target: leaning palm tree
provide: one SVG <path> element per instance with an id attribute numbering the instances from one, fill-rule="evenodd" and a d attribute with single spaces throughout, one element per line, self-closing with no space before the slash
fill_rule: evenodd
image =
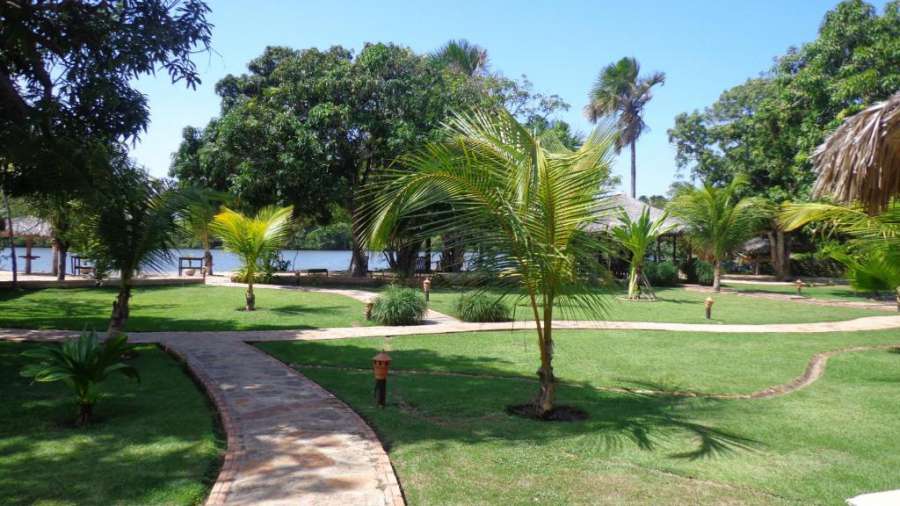
<path id="1" fill-rule="evenodd" d="M 214 219 L 211 228 L 212 232 L 222 239 L 225 249 L 237 255 L 242 263 L 242 272 L 248 285 L 245 299 L 247 312 L 255 310 L 255 296 L 253 289 L 256 274 L 263 268 L 262 264 L 269 255 L 280 248 L 286 239 L 291 223 L 292 206 L 280 208 L 270 206 L 261 209 L 253 218 L 225 207 Z"/>
<path id="2" fill-rule="evenodd" d="M 487 51 L 481 47 L 464 39 L 458 40 L 451 40 L 430 55 L 433 60 L 444 66 L 449 67 L 468 76 L 474 76 L 482 74 L 487 71 L 488 61 Z"/>
<path id="3" fill-rule="evenodd" d="M 714 276 L 713 287 L 716 292 L 721 291 L 721 262 L 737 249 L 758 230 L 770 213 L 765 200 L 754 197 L 738 199 L 737 190 L 743 182 L 743 178 L 737 178 L 725 187 L 715 187 L 707 182 L 702 188 L 688 187 L 682 189 L 669 204 L 668 208 L 671 214 L 684 222 L 690 243 L 714 263 Z"/>
<path id="4" fill-rule="evenodd" d="M 872 291 L 889 290 L 896 294 L 897 307 L 900 312 L 900 201 L 893 200 L 882 212 L 874 216 L 867 213 L 866 208 L 861 205 L 851 206 L 820 203 L 784 204 L 778 219 L 786 230 L 794 230 L 812 222 L 823 223 L 827 229 L 835 231 L 850 237 L 847 250 L 831 256 L 846 266 L 853 288 Z"/>
<path id="5" fill-rule="evenodd" d="M 213 257 L 211 251 L 211 241 L 212 237 L 211 226 L 213 219 L 219 212 L 223 203 L 228 200 L 228 195 L 202 187 L 189 187 L 184 190 L 187 201 L 187 205 L 179 222 L 182 228 L 201 243 L 204 253 L 204 267 L 206 275 L 213 276 Z"/>
<path id="6" fill-rule="evenodd" d="M 491 251 L 483 258 L 486 267 L 496 273 L 500 281 L 516 287 L 527 297 L 536 328 L 540 355 L 540 390 L 530 410 L 540 416 L 549 416 L 554 406 L 556 383 L 552 365 L 554 304 L 560 303 L 580 309 L 586 314 L 603 317 L 606 299 L 590 287 L 588 272 L 599 268 L 596 257 L 601 245 L 584 230 L 598 218 L 598 196 L 608 176 L 614 135 L 607 130 L 598 130 L 576 152 L 559 147 L 549 150 L 506 111 L 499 113 L 478 112 L 452 117 L 447 126 L 447 135 L 444 140 L 427 144 L 420 151 L 401 157 L 398 168 L 387 171 L 386 178 L 368 192 L 364 223 L 369 233 L 371 249 L 383 246 L 397 223 L 407 216 L 419 216 L 423 237 L 449 233 L 470 251 Z M 422 213 L 440 203 L 452 203 L 447 213 Z"/>
<path id="7" fill-rule="evenodd" d="M 635 300 L 640 298 L 641 292 L 640 286 L 644 279 L 643 270 L 644 259 L 649 248 L 662 235 L 672 229 L 673 225 L 666 225 L 667 213 L 665 213 L 656 220 L 651 220 L 649 208 L 645 207 L 640 217 L 636 220 L 632 220 L 626 211 L 622 211 L 619 218 L 620 224 L 610 230 L 613 239 L 631 254 L 628 290 L 628 300 Z"/>
<path id="8" fill-rule="evenodd" d="M 134 277 L 142 270 L 162 270 L 171 259 L 171 252 L 174 247 L 177 228 L 176 215 L 183 207 L 183 200 L 179 192 L 152 178 L 142 170 L 134 166 L 124 154 L 115 154 L 111 176 L 103 181 L 92 201 L 85 207 L 86 214 L 78 225 L 81 232 L 75 233 L 82 238 L 80 248 L 85 256 L 93 260 L 98 270 L 119 271 L 119 291 L 113 308 L 108 329 L 109 336 L 119 335 L 123 330 L 130 315 L 129 303 Z"/>
<path id="9" fill-rule="evenodd" d="M 640 65 L 635 58 L 626 57 L 603 68 L 589 95 L 589 102 L 584 111 L 590 121 L 595 122 L 604 117 L 613 117 L 620 132 L 615 147 L 619 151 L 625 146 L 630 146 L 631 156 L 631 197 L 636 199 L 636 142 L 647 127 L 643 119 L 644 106 L 652 99 L 652 87 L 665 83 L 665 73 L 655 72 L 647 76 L 640 76 Z"/>
<path id="10" fill-rule="evenodd" d="M 839 202 L 847 204 L 860 203 L 872 214 L 886 208 L 892 198 L 900 196 L 900 91 L 885 101 L 874 105 L 850 117 L 818 147 L 812 156 L 812 160 L 819 175 L 814 186 L 814 196 L 829 195 Z"/>

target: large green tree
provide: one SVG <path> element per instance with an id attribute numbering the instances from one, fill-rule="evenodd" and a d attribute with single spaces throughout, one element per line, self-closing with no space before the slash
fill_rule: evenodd
<path id="1" fill-rule="evenodd" d="M 839 4 L 825 16 L 815 40 L 796 48 L 789 48 L 765 74 L 725 91 L 716 102 L 702 111 L 680 114 L 669 132 L 669 138 L 676 148 L 676 164 L 690 174 L 691 178 L 723 185 L 740 174 L 747 178 L 750 184 L 743 186 L 743 194 L 763 197 L 774 204 L 807 199 L 815 176 L 809 159 L 816 146 L 848 116 L 875 102 L 885 99 L 900 88 L 900 2 L 894 0 L 887 3 L 880 15 L 872 5 L 859 0 L 848 0 Z M 785 231 L 774 220 L 770 226 L 770 237 L 776 273 L 782 277 L 789 274 L 790 239 L 785 237 Z"/>
<path id="2" fill-rule="evenodd" d="M 585 113 L 592 122 L 596 122 L 602 118 L 609 117 L 614 119 L 619 130 L 617 150 L 629 145 L 631 153 L 631 170 L 630 193 L 632 198 L 636 198 L 636 143 L 647 127 L 643 119 L 644 108 L 652 98 L 652 90 L 654 86 L 661 85 L 665 83 L 665 73 L 655 72 L 646 76 L 640 76 L 640 65 L 635 58 L 626 57 L 605 67 L 600 73 L 589 94 L 589 102 L 585 109 Z"/>
<path id="3" fill-rule="evenodd" d="M 533 94 L 527 81 L 512 81 L 493 74 L 476 72 L 436 56 L 418 55 L 407 48 L 391 44 L 367 44 L 358 55 L 344 48 L 294 50 L 282 47 L 271 47 L 248 65 L 248 74 L 223 78 L 215 87 L 222 99 L 222 114 L 203 129 L 186 128 L 182 145 L 173 160 L 171 174 L 182 181 L 233 193 L 249 209 L 272 204 L 293 206 L 295 214 L 327 223 L 330 218 L 331 203 L 338 202 L 354 216 L 358 207 L 354 192 L 401 154 L 440 136 L 440 126 L 452 110 L 464 110 L 477 106 L 496 108 L 510 103 L 524 117 L 541 116 L 564 105 L 557 97 Z M 365 275 L 368 263 L 358 225 L 352 226 L 353 275 Z"/>

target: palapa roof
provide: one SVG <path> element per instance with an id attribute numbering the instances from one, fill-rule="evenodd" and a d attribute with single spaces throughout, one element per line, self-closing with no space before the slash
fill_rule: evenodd
<path id="1" fill-rule="evenodd" d="M 829 195 L 841 203 L 861 202 L 869 211 L 879 211 L 887 205 L 891 198 L 900 196 L 900 93 L 896 93 L 885 101 L 874 105 L 850 117 L 817 148 L 811 158 L 819 175 L 813 190 L 815 196 Z"/>
<path id="2" fill-rule="evenodd" d="M 588 232 L 604 232 L 621 224 L 619 217 L 622 210 L 634 221 L 639 219 L 645 209 L 649 209 L 649 213 L 651 220 L 655 221 L 664 215 L 664 211 L 633 198 L 624 193 L 620 193 L 604 198 L 601 204 L 602 214 L 594 223 L 587 227 Z M 669 215 L 664 222 L 667 227 L 672 227 L 667 234 L 676 234 L 684 231 L 684 226 L 681 221 Z"/>
<path id="3" fill-rule="evenodd" d="M 12 235 L 15 237 L 33 237 L 48 238 L 52 237 L 52 232 L 49 223 L 36 217 L 30 216 L 12 217 Z M 8 225 L 8 221 L 4 219 L 0 228 L 0 236 L 5 237 L 9 237 L 11 232 L 7 229 Z"/>

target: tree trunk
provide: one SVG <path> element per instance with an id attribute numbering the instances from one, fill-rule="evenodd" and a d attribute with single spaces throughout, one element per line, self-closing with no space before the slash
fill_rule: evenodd
<path id="1" fill-rule="evenodd" d="M 93 413 L 93 404 L 79 404 L 79 413 L 76 422 L 76 426 L 83 426 L 87 424 L 91 421 Z"/>
<path id="2" fill-rule="evenodd" d="M 12 286 L 14 289 L 18 286 L 16 250 L 13 233 L 13 226 L 11 210 L 8 194 L 4 189 L 2 192 L 5 209 L 7 217 L 7 232 L 9 239 L 9 244 L 11 256 Z"/>
<path id="3" fill-rule="evenodd" d="M 116 300 L 113 304 L 113 308 L 109 326 L 107 333 L 109 338 L 121 334 L 124 330 L 129 314 L 129 303 L 131 287 L 130 286 L 130 280 L 123 275 L 119 291 Z"/>
<path id="4" fill-rule="evenodd" d="M 895 289 L 896 295 L 895 299 L 896 301 L 897 307 L 897 311 L 900 312 L 900 286 L 899 286 Z"/>
<path id="5" fill-rule="evenodd" d="M 714 273 L 713 288 L 716 293 L 721 291 L 721 259 L 715 259 L 714 264 Z"/>
<path id="6" fill-rule="evenodd" d="M 352 277 L 366 277 L 368 274 L 368 257 L 363 245 L 365 241 L 363 239 L 363 234 L 355 218 L 351 225 L 351 246 L 352 254 L 350 268 Z"/>
<path id="7" fill-rule="evenodd" d="M 211 252 L 208 246 L 206 246 L 204 252 L 204 263 L 205 271 L 206 275 L 211 276 L 213 275 L 213 257 Z"/>
<path id="8" fill-rule="evenodd" d="M 775 272 L 776 279 L 783 280 L 790 276 L 789 253 L 789 238 L 786 238 L 784 231 L 777 228 L 774 233 L 769 233 L 770 247 L 772 249 L 773 265 Z"/>
<path id="9" fill-rule="evenodd" d="M 255 295 L 253 290 L 253 286 L 252 277 L 248 279 L 248 287 L 245 296 L 245 311 L 255 311 Z"/>
<path id="10" fill-rule="evenodd" d="M 58 281 L 64 281 L 66 278 L 66 265 L 67 255 L 69 244 L 62 242 L 58 242 L 57 250 L 56 267 L 56 275 Z"/>
<path id="11" fill-rule="evenodd" d="M 59 255 L 58 246 L 58 242 L 54 238 L 51 244 L 52 248 L 51 259 L 51 274 L 58 277 L 58 269 L 59 263 L 58 259 Z"/>
<path id="12" fill-rule="evenodd" d="M 636 199 L 636 139 L 631 142 L 630 146 L 631 150 L 631 197 Z"/>
<path id="13" fill-rule="evenodd" d="M 552 325 L 553 303 L 552 297 L 545 297 L 544 302 L 543 318 L 544 322 L 543 329 L 539 329 L 539 342 L 541 362 L 541 366 L 537 373 L 540 381 L 540 388 L 535 408 L 539 416 L 544 417 L 548 415 L 553 409 L 555 401 L 556 385 L 556 379 L 553 372 L 552 362 L 553 354 Z"/>
<path id="14" fill-rule="evenodd" d="M 633 265 L 630 272 L 627 298 L 633 300 L 638 298 L 638 293 L 640 285 L 641 267 L 638 265 Z"/>
<path id="15" fill-rule="evenodd" d="M 461 272 L 464 258 L 464 249 L 458 245 L 456 239 L 451 235 L 444 235 L 441 255 L 441 270 L 444 272 Z"/>

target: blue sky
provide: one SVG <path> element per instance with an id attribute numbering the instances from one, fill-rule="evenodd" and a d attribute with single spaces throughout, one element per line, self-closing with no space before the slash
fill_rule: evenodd
<path id="1" fill-rule="evenodd" d="M 777 1 L 695 0 L 631 2 L 595 1 L 539 1 L 529 2 L 473 1 L 438 2 L 418 1 L 338 1 L 210 0 L 214 52 L 195 56 L 204 83 L 195 91 L 170 83 L 165 75 L 142 78 L 137 85 L 150 98 L 151 124 L 132 154 L 156 176 L 166 175 L 172 152 L 177 148 L 184 125 L 203 126 L 219 112 L 219 101 L 213 90 L 216 82 L 228 73 L 243 73 L 247 62 L 260 54 L 267 45 L 283 45 L 299 48 L 340 45 L 357 50 L 366 42 L 396 42 L 421 53 L 433 50 L 449 39 L 465 38 L 488 49 L 492 68 L 514 78 L 525 73 L 538 91 L 560 94 L 572 108 L 559 116 L 585 133 L 592 127 L 581 114 L 590 86 L 603 66 L 626 55 L 637 57 L 645 71 L 663 70 L 668 78 L 647 108 L 645 119 L 651 129 L 638 143 L 638 194 L 663 194 L 676 176 L 674 152 L 665 135 L 678 113 L 710 105 L 722 91 L 762 72 L 787 48 L 814 39 L 823 15 L 838 2 L 831 0 L 783 0 Z M 630 163 L 626 152 L 616 162 L 616 173 L 625 175 Z"/>

